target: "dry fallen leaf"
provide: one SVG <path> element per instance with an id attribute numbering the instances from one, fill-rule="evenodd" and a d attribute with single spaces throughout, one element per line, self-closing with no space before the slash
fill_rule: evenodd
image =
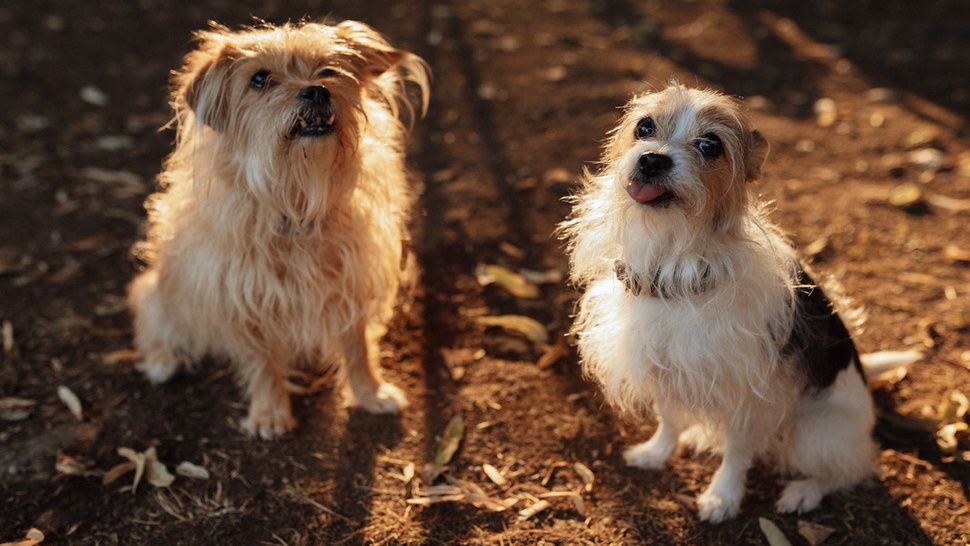
<path id="1" fill-rule="evenodd" d="M 539 500 L 518 513 L 520 521 L 524 521 L 529 519 L 540 512 L 548 508 L 551 504 L 545 500 Z"/>
<path id="2" fill-rule="evenodd" d="M 798 524 L 798 531 L 800 535 L 806 539 L 810 546 L 817 546 L 826 540 L 829 536 L 835 532 L 833 528 L 799 519 Z"/>
<path id="3" fill-rule="evenodd" d="M 146 458 L 144 453 L 135 452 L 132 448 L 122 447 L 117 449 L 117 453 L 123 457 L 127 458 L 130 462 L 134 464 L 134 468 L 135 474 L 131 488 L 133 494 L 136 490 L 144 473 L 146 464 Z M 122 466 L 120 464 L 112 469 L 112 471 Z"/>
<path id="4" fill-rule="evenodd" d="M 954 198 L 942 195 L 937 195 L 928 195 L 926 199 L 931 205 L 952 212 L 965 212 L 970 211 L 970 199 L 962 199 Z"/>
<path id="5" fill-rule="evenodd" d="M 950 261 L 956 263 L 970 263 L 970 250 L 964 249 L 954 244 L 949 244 L 944 249 L 944 256 Z"/>
<path id="6" fill-rule="evenodd" d="M 32 528 L 27 531 L 24 538 L 15 541 L 2 543 L 0 546 L 35 546 L 43 542 L 46 536 L 39 530 L 35 528 Z"/>
<path id="7" fill-rule="evenodd" d="M 175 471 L 177 475 L 179 475 L 190 478 L 206 480 L 210 478 L 210 475 L 207 469 L 201 466 L 192 463 L 188 461 L 183 461 L 177 466 Z"/>
<path id="8" fill-rule="evenodd" d="M 913 183 L 904 183 L 894 188 L 891 192 L 889 199 L 890 204 L 897 207 L 904 208 L 913 206 L 921 202 L 923 198 L 922 191 L 919 186 Z"/>
<path id="9" fill-rule="evenodd" d="M 537 298 L 540 293 L 537 287 L 522 275 L 514 272 L 502 266 L 496 265 L 479 265 L 476 269 L 476 277 L 478 281 L 482 286 L 486 286 L 490 284 L 497 284 L 514 296 L 522 298 Z"/>
<path id="10" fill-rule="evenodd" d="M 506 485 L 507 481 L 500 471 L 495 467 L 490 464 L 486 463 L 482 465 L 483 471 L 490 480 L 497 485 L 502 486 Z"/>
<path id="11" fill-rule="evenodd" d="M 962 419 L 967 413 L 970 408 L 970 400 L 959 390 L 953 389 L 948 392 L 937 408 L 937 415 L 941 424 L 948 424 Z"/>
<path id="12" fill-rule="evenodd" d="M 567 355 L 567 351 L 560 337 L 556 343 L 548 347 L 539 358 L 536 364 L 539 369 L 546 369 L 550 367 L 558 361 Z"/>
<path id="13" fill-rule="evenodd" d="M 36 405 L 36 401 L 29 399 L 13 397 L 0 398 L 0 420 L 5 421 L 20 421 L 26 419 L 30 415 L 32 408 Z"/>
<path id="14" fill-rule="evenodd" d="M 107 365 L 111 365 L 119 363 L 124 363 L 137 362 L 142 357 L 138 351 L 131 349 L 121 349 L 101 354 L 102 362 Z"/>
<path id="15" fill-rule="evenodd" d="M 58 387 L 57 392 L 59 399 L 66 405 L 73 416 L 79 421 L 83 420 L 82 406 L 80 401 L 76 394 L 67 387 L 63 385 Z"/>
<path id="16" fill-rule="evenodd" d="M 759 517 L 759 525 L 763 533 L 771 546 L 792 546 L 791 543 L 780 529 L 772 521 L 762 517 Z"/>
<path id="17" fill-rule="evenodd" d="M 447 502 L 461 502 L 498 512 L 504 511 L 508 508 L 507 504 L 490 497 L 478 486 L 474 483 L 462 480 L 449 479 L 449 484 L 417 487 L 414 492 L 415 496 L 406 500 L 408 504 L 425 506 Z"/>
<path id="18" fill-rule="evenodd" d="M 803 248 L 803 253 L 808 257 L 815 257 L 823 253 L 828 248 L 829 244 L 828 238 L 823 236 L 817 239 Z"/>
<path id="19" fill-rule="evenodd" d="M 92 85 L 88 85 L 80 88 L 80 96 L 83 101 L 94 106 L 104 106 L 108 104 L 109 100 L 108 96 L 99 88 Z"/>
<path id="20" fill-rule="evenodd" d="M 71 456 L 59 453 L 55 466 L 55 470 L 60 474 L 66 476 L 95 476 L 100 475 L 100 472 L 90 470 L 87 464 Z"/>
<path id="21" fill-rule="evenodd" d="M 478 317 L 476 321 L 486 326 L 494 326 L 516 331 L 522 333 L 533 342 L 544 343 L 548 342 L 548 333 L 543 325 L 532 318 L 520 315 L 499 315 L 497 316 L 488 316 Z"/>
<path id="22" fill-rule="evenodd" d="M 824 97 L 817 100 L 814 104 L 814 110 L 818 126 L 823 128 L 830 127 L 834 124 L 838 117 L 837 107 L 835 102 L 832 98 Z"/>
<path id="23" fill-rule="evenodd" d="M 943 453 L 950 454 L 956 453 L 959 443 L 958 435 L 965 436 L 970 427 L 966 422 L 960 421 L 942 426 L 936 433 L 936 442 L 938 446 Z"/>
<path id="24" fill-rule="evenodd" d="M 4 355 L 8 358 L 12 358 L 15 354 L 15 345 L 14 332 L 12 322 L 8 320 L 4 320 L 0 329 L 2 332 L 2 338 Z"/>
<path id="25" fill-rule="evenodd" d="M 433 459 L 431 463 L 426 464 L 422 471 L 422 477 L 423 481 L 430 483 L 445 471 L 454 454 L 457 450 L 462 440 L 464 432 L 464 424 L 462 414 L 457 414 L 450 419 L 443 432 L 436 446 Z"/>
<path id="26" fill-rule="evenodd" d="M 545 284 L 558 284 L 562 282 L 563 278 L 563 272 L 557 269 L 552 269 L 544 271 L 540 271 L 525 269 L 520 269 L 519 271 L 521 275 L 531 282 L 538 285 Z"/>
<path id="27" fill-rule="evenodd" d="M 595 479 L 595 475 L 593 473 L 587 466 L 580 462 L 576 462 L 573 466 L 576 473 L 580 476 L 584 483 L 584 490 L 589 493 L 592 490 Z"/>
<path id="28" fill-rule="evenodd" d="M 157 487 L 169 487 L 176 477 L 167 470 L 166 466 L 155 458 L 154 448 L 148 448 L 151 453 L 151 457 L 145 456 L 148 463 L 146 470 L 147 481 L 151 484 Z"/>
<path id="29" fill-rule="evenodd" d="M 102 478 L 102 485 L 109 485 L 125 474 L 136 469 L 136 463 L 129 461 L 127 462 L 121 463 L 113 467 L 106 472 Z"/>
<path id="30" fill-rule="evenodd" d="M 444 465 L 449 463 L 454 454 L 457 450 L 464 434 L 464 424 L 462 416 L 459 414 L 452 417 L 448 423 L 436 449 L 434 462 L 439 465 Z"/>
<path id="31" fill-rule="evenodd" d="M 910 366 L 923 358 L 923 353 L 919 351 L 881 351 L 861 355 L 860 358 L 866 378 L 873 389 L 885 388 L 900 382 L 907 374 Z"/>

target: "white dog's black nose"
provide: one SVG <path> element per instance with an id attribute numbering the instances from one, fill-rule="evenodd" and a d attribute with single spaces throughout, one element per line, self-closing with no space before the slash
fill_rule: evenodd
<path id="1" fill-rule="evenodd" d="M 637 167 L 641 175 L 646 178 L 651 178 L 669 171 L 673 166 L 673 161 L 669 156 L 652 152 L 643 154 L 638 160 Z"/>
<path id="2" fill-rule="evenodd" d="M 330 99 L 331 95 L 328 89 L 320 85 L 313 86 L 309 86 L 301 89 L 298 95 L 300 99 L 302 99 L 316 105 L 325 105 Z"/>

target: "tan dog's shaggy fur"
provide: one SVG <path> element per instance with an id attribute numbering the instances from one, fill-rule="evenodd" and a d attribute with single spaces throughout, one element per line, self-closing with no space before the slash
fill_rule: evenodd
<path id="1" fill-rule="evenodd" d="M 175 75 L 172 102 L 178 129 L 176 146 L 159 178 L 163 190 L 147 199 L 150 233 L 137 250 L 149 266 L 130 286 L 129 302 L 135 317 L 135 342 L 144 359 L 140 366 L 152 382 L 166 381 L 178 368 L 208 354 L 232 360 L 251 401 L 243 429 L 266 439 L 294 428 L 286 376 L 298 366 L 342 362 L 351 402 L 371 412 L 395 412 L 407 403 L 402 392 L 381 380 L 376 342 L 393 307 L 401 277 L 402 247 L 413 197 L 406 182 L 404 159 L 405 128 L 397 116 L 400 106 L 412 113 L 405 97 L 405 82 L 417 83 L 427 107 L 428 75 L 426 64 L 414 55 L 393 48 L 368 25 L 347 20 L 334 26 L 311 23 L 263 26 L 233 32 L 220 26 L 197 34 L 199 44 Z M 303 96 L 308 88 L 322 88 L 327 101 L 309 104 Z"/>

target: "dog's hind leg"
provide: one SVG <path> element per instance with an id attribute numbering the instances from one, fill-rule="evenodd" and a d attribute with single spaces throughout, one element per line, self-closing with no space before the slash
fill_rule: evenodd
<path id="1" fill-rule="evenodd" d="M 149 270 L 136 277 L 129 286 L 128 297 L 128 304 L 134 316 L 134 341 L 142 359 L 136 366 L 151 383 L 157 384 L 165 382 L 177 372 L 189 341 L 179 333 L 171 318 L 167 316 L 158 291 L 158 270 Z"/>
<path id="2" fill-rule="evenodd" d="M 841 371 L 833 386 L 824 391 L 804 398 L 796 410 L 793 436 L 790 444 L 784 447 L 785 463 L 789 469 L 805 478 L 792 481 L 786 486 L 776 505 L 778 512 L 807 512 L 817 507 L 825 495 L 841 488 L 852 486 L 874 473 L 877 448 L 871 436 L 875 418 L 870 396 L 858 371 L 853 366 Z"/>
<path id="3" fill-rule="evenodd" d="M 362 322 L 344 336 L 341 343 L 346 361 L 346 370 L 348 405 L 361 408 L 371 413 L 380 414 L 396 413 L 407 405 L 407 399 L 403 392 L 393 385 L 386 383 L 381 379 L 377 341 L 374 336 L 368 334 L 366 324 Z"/>

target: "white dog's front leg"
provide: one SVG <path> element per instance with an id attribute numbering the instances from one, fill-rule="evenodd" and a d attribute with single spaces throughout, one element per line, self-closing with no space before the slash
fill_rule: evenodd
<path id="1" fill-rule="evenodd" d="M 739 513 L 742 500 L 745 493 L 746 475 L 753 461 L 754 450 L 750 432 L 745 430 L 728 430 L 725 437 L 723 459 L 709 487 L 697 500 L 699 518 L 703 521 L 718 523 L 735 516 Z"/>
<path id="2" fill-rule="evenodd" d="M 684 428 L 683 420 L 675 412 L 667 411 L 660 411 L 658 428 L 652 437 L 647 441 L 633 446 L 625 450 L 623 454 L 624 459 L 628 466 L 655 470 L 664 468 L 666 464 L 678 445 L 678 439 Z"/>

